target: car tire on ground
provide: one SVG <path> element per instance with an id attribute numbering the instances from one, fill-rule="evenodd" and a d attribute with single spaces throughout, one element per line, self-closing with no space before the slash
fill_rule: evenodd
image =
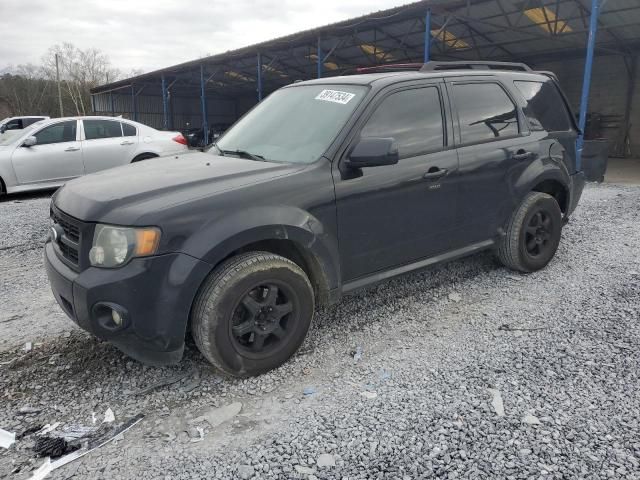
<path id="1" fill-rule="evenodd" d="M 215 269 L 205 281 L 196 298 L 191 316 L 192 335 L 200 351 L 215 367 L 232 376 L 243 377 L 258 375 L 281 365 L 295 353 L 302 343 L 310 326 L 314 310 L 314 292 L 306 274 L 297 264 L 283 257 L 266 252 L 251 252 L 228 259 Z"/>
<path id="2" fill-rule="evenodd" d="M 556 200 L 548 194 L 537 192 L 530 192 L 513 214 L 506 229 L 506 233 L 499 241 L 497 255 L 500 261 L 509 268 L 523 272 L 531 272 L 539 270 L 548 264 L 555 254 L 560 241 L 562 226 L 562 213 Z"/>

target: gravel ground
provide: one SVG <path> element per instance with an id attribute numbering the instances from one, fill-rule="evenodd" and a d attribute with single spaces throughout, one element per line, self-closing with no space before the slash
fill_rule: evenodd
<path id="1" fill-rule="evenodd" d="M 486 253 L 373 287 L 317 313 L 311 333 L 300 352 L 282 368 L 251 380 L 227 380 L 209 367 L 192 345 L 180 365 L 168 368 L 146 368 L 70 325 L 56 310 L 41 267 L 41 244 L 46 231 L 48 198 L 38 197 L 0 203 L 0 269 L 2 276 L 0 327 L 0 428 L 18 432 L 36 424 L 53 423 L 91 425 L 94 414 L 100 422 L 107 407 L 112 409 L 119 423 L 141 412 L 147 417 L 117 440 L 55 471 L 50 478 L 146 479 L 233 478 L 363 479 L 368 478 L 611 478 L 640 479 L 640 326 L 640 187 L 588 186 L 580 206 L 565 230 L 557 257 L 545 270 L 529 275 L 516 274 L 501 267 Z M 25 479 L 43 460 L 34 458 L 32 437 L 25 437 L 8 450 L 0 450 L 0 477 Z M 34 341 L 31 352 L 23 351 L 23 341 Z M 162 380 L 172 384 L 148 390 Z"/>

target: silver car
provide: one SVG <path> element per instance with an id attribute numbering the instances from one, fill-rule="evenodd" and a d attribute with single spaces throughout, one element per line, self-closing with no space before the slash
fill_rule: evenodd
<path id="1" fill-rule="evenodd" d="M 40 121 L 20 130 L 8 130 L 0 135 L 0 195 L 4 194 L 59 187 L 72 178 L 145 159 L 185 152 L 188 148 L 186 140 L 181 133 L 159 131 L 139 123 L 119 118 L 89 117 L 59 118 Z"/>

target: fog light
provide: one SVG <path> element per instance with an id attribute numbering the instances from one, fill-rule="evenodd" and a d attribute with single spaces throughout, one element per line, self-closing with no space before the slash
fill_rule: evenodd
<path id="1" fill-rule="evenodd" d="M 116 326 L 118 326 L 118 327 L 122 325 L 122 317 L 120 313 L 115 310 L 112 310 L 112 319 Z"/>

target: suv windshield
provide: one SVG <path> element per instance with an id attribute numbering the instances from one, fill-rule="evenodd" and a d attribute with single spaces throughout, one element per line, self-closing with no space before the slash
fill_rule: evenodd
<path id="1" fill-rule="evenodd" d="M 7 146 L 12 144 L 22 137 L 26 134 L 34 130 L 39 126 L 42 125 L 43 121 L 39 121 L 28 126 L 23 129 L 17 130 L 8 130 L 0 134 L 0 146 Z"/>
<path id="2" fill-rule="evenodd" d="M 311 163 L 322 156 L 366 93 L 367 87 L 352 85 L 324 85 L 303 85 L 284 88 L 275 92 L 259 104 L 230 129 L 217 144 L 218 149 L 211 149 L 212 153 L 224 152 L 228 155 L 236 155 L 240 157 L 287 163 Z"/>

